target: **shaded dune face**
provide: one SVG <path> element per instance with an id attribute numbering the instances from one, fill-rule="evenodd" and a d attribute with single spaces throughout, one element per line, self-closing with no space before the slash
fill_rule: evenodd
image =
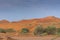
<path id="1" fill-rule="evenodd" d="M 12 28 L 16 30 L 21 30 L 23 28 L 27 28 L 31 31 L 35 29 L 34 28 L 40 25 L 42 25 L 43 28 L 44 26 L 44 28 L 50 25 L 55 25 L 56 27 L 60 27 L 60 18 L 58 18 L 53 16 L 49 16 L 47 17 L 35 19 L 31 19 L 27 20 L 16 21 L 10 22 L 6 20 L 0 20 L 0 28 L 8 29 L 6 28 Z"/>

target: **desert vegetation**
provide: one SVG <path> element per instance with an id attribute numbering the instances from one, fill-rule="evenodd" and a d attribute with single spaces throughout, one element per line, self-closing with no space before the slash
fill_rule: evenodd
<path id="1" fill-rule="evenodd" d="M 29 29 L 25 28 L 22 28 L 22 29 L 20 33 L 21 34 L 25 34 L 25 35 L 29 33 Z"/>
<path id="2" fill-rule="evenodd" d="M 48 26 L 45 30 L 45 31 L 48 35 L 51 34 L 51 35 L 56 34 L 56 30 L 57 28 L 53 26 Z"/>
<path id="3" fill-rule="evenodd" d="M 11 28 L 4 30 L 9 33 L 14 32 L 15 32 L 17 31 Z"/>
<path id="4" fill-rule="evenodd" d="M 37 34 L 37 36 L 46 35 L 58 35 L 56 34 L 60 35 L 60 28 L 56 28 L 55 26 L 49 26 L 46 28 L 41 27 L 43 26 L 38 26 L 34 29 L 33 33 L 36 37 Z M 16 32 L 16 30 L 9 28 L 11 29 L 4 29 L 0 28 L 0 33 L 5 33 L 9 32 L 7 33 Z M 27 28 L 22 28 L 22 29 L 18 31 L 21 31 L 17 33 L 24 34 L 25 35 L 26 33 L 26 35 L 31 31 Z"/>
<path id="5" fill-rule="evenodd" d="M 1 28 L 0 29 L 0 33 L 6 33 L 6 30 Z"/>
<path id="6" fill-rule="evenodd" d="M 53 26 L 49 26 L 46 28 L 44 28 L 40 26 L 38 27 L 34 30 L 34 35 L 55 35 L 60 34 L 60 28 L 57 28 Z"/>
<path id="7" fill-rule="evenodd" d="M 60 28 L 56 28 L 56 26 L 49 26 L 45 28 L 42 27 L 42 26 L 38 26 L 34 29 L 33 34 L 35 36 L 41 36 L 39 37 L 43 36 L 52 35 L 58 35 L 50 40 L 54 40 L 57 39 L 60 35 Z M 19 36 L 23 35 L 27 35 L 26 36 L 30 33 L 30 30 L 27 28 L 22 28 L 22 29 L 18 31 L 21 31 L 17 33 L 22 34 Z M 8 32 L 9 33 L 13 33 L 17 31 L 11 28 L 12 29 L 4 29 L 0 28 L 0 33 L 2 33 L 6 34 Z M 7 40 L 17 40 L 17 39 L 10 37 L 7 35 L 6 38 L 7 36 Z M 3 39 L 3 38 L 2 37 L 2 39 Z"/>
<path id="8" fill-rule="evenodd" d="M 44 33 L 44 28 L 43 30 L 42 26 L 37 26 L 39 27 L 36 27 L 34 31 L 34 35 L 40 35 Z"/>

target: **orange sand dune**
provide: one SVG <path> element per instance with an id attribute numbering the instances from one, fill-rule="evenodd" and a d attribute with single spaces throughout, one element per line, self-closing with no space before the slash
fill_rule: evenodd
<path id="1" fill-rule="evenodd" d="M 56 27 L 60 27 L 60 18 L 58 18 L 53 16 L 49 16 L 47 17 L 35 19 L 24 20 L 18 21 L 14 22 L 16 21 L 10 22 L 6 20 L 0 20 L 0 28 L 5 28 L 3 29 L 12 28 L 16 30 L 19 30 L 23 28 L 27 28 L 32 31 L 33 29 L 39 25 L 43 25 L 41 26 L 46 27 L 50 25 L 55 25 Z"/>

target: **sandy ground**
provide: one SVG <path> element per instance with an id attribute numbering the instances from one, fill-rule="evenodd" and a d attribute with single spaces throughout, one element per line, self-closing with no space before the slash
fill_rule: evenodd
<path id="1" fill-rule="evenodd" d="M 19 40 L 60 40 L 60 37 L 50 37 L 52 36 L 48 37 L 49 36 L 45 37 L 20 37 L 16 39 Z"/>
<path id="2" fill-rule="evenodd" d="M 46 35 L 48 36 L 17 36 L 13 35 L 13 36 L 5 34 L 1 34 L 0 32 L 0 40 L 60 40 L 60 37 L 56 36 L 48 35 L 50 36 Z"/>

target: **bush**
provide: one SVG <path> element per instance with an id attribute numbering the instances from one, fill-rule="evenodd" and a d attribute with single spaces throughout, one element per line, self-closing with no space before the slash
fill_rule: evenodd
<path id="1" fill-rule="evenodd" d="M 60 28 L 57 28 L 57 33 L 60 33 Z"/>
<path id="2" fill-rule="evenodd" d="M 6 31 L 4 29 L 0 28 L 0 33 L 6 33 Z"/>
<path id="3" fill-rule="evenodd" d="M 34 35 L 42 35 L 40 34 L 44 33 L 44 31 L 42 27 L 41 26 L 37 27 L 34 31 Z"/>
<path id="4" fill-rule="evenodd" d="M 56 33 L 59 37 L 60 35 L 60 28 L 57 28 L 57 33 Z"/>
<path id="5" fill-rule="evenodd" d="M 56 27 L 52 26 L 48 26 L 45 30 L 47 33 L 48 34 L 56 34 Z"/>
<path id="6" fill-rule="evenodd" d="M 24 27 L 21 31 L 21 33 L 22 33 L 24 34 L 29 33 L 29 29 L 25 28 Z"/>
<path id="7" fill-rule="evenodd" d="M 10 28 L 5 30 L 7 31 L 5 32 L 16 32 L 14 29 Z"/>

